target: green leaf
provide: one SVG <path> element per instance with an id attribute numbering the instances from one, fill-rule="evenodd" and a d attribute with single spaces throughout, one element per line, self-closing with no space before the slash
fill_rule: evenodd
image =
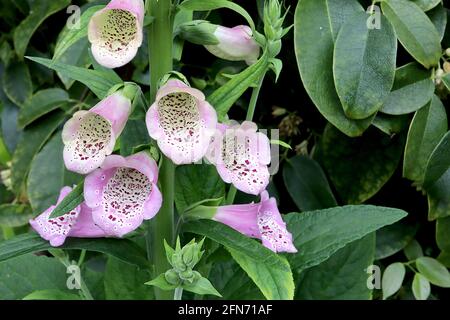
<path id="1" fill-rule="evenodd" d="M 424 187 L 427 188 L 441 177 L 447 171 L 450 166 L 450 131 L 448 131 L 440 141 L 439 143 L 432 153 L 428 161 L 424 181 Z"/>
<path id="2" fill-rule="evenodd" d="M 300 251 L 296 254 L 287 256 L 293 270 L 301 271 L 319 264 L 327 259 L 338 250 L 342 248 L 346 245 L 367 235 L 387 225 L 393 224 L 405 217 L 407 213 L 401 210 L 397 209 L 381 207 L 359 205 L 361 206 L 347 206 L 307 212 L 302 214 L 294 213 L 285 216 L 285 220 L 287 224 L 287 229 L 292 232 L 295 246 Z"/>
<path id="3" fill-rule="evenodd" d="M 326 177 L 320 165 L 315 161 L 309 158 L 302 156 L 297 156 L 286 161 L 283 171 L 284 182 L 289 193 L 299 209 L 303 211 L 306 211 L 331 207 L 337 206 L 337 203 L 331 190 Z"/>
<path id="4" fill-rule="evenodd" d="M 440 43 L 440 36 L 433 24 L 423 11 L 416 5 L 406 0 L 387 0 L 382 2 L 382 9 L 384 14 L 393 26 L 399 40 L 406 50 L 419 62 L 427 68 L 429 68 L 437 65 L 441 56 L 442 49 Z"/>
<path id="5" fill-rule="evenodd" d="M 62 140 L 60 132 L 57 132 L 36 156 L 33 160 L 27 182 L 27 192 L 32 207 L 35 212 L 43 212 L 49 207 L 55 204 L 60 192 L 61 188 L 65 186 L 72 186 L 70 178 L 76 175 L 67 171 L 64 164 L 63 153 L 64 146 Z M 62 213 L 66 213 L 73 209 L 73 208 Z M 67 197 L 64 202 L 67 203 Z"/>
<path id="6" fill-rule="evenodd" d="M 5 70 L 3 77 L 3 89 L 8 98 L 15 104 L 20 107 L 31 97 L 33 89 L 32 84 L 31 76 L 27 65 L 23 62 L 11 62 Z"/>
<path id="7" fill-rule="evenodd" d="M 428 11 L 432 9 L 438 5 L 441 1 L 442 0 L 410 0 L 410 1 L 415 3 L 418 6 L 424 11 Z"/>
<path id="8" fill-rule="evenodd" d="M 205 199 L 217 199 L 223 197 L 225 194 L 225 185 L 217 172 L 216 168 L 212 165 L 200 164 L 195 164 L 188 166 L 181 166 L 176 169 L 175 196 L 175 201 L 178 212 L 183 213 L 186 208 Z"/>
<path id="9" fill-rule="evenodd" d="M 428 216 L 428 220 L 432 221 L 436 219 L 450 216 L 450 169 L 448 169 L 438 180 L 427 189 L 428 203 L 429 209 Z"/>
<path id="10" fill-rule="evenodd" d="M 368 15 L 364 12 L 358 12 L 344 23 L 339 33 L 335 44 L 333 68 L 334 80 L 337 92 L 347 117 L 354 119 L 366 119 L 378 111 L 381 107 L 385 98 L 389 94 L 394 82 L 397 50 L 397 40 L 393 29 L 385 17 L 381 15 L 381 29 L 369 29 L 367 25 Z"/>
<path id="11" fill-rule="evenodd" d="M 50 1 L 44 0 L 34 0 L 29 16 L 18 25 L 14 32 L 14 46 L 17 53 L 20 58 L 24 56 L 30 40 L 34 33 L 44 20 L 55 13 L 65 8 L 70 4 L 70 0 L 54 0 Z"/>
<path id="12" fill-rule="evenodd" d="M 200 11 L 209 11 L 218 9 L 223 8 L 227 8 L 232 10 L 244 17 L 251 28 L 254 30 L 255 26 L 253 21 L 251 17 L 242 7 L 237 4 L 227 0 L 184 0 L 178 7 L 185 10 Z"/>
<path id="13" fill-rule="evenodd" d="M 401 287 L 405 276 L 406 271 L 405 266 L 401 263 L 397 262 L 389 265 L 384 272 L 382 279 L 382 286 L 383 298 L 384 300 L 395 294 Z"/>
<path id="14" fill-rule="evenodd" d="M 65 267 L 60 262 L 53 258 L 29 254 L 0 263 L 0 277 L 3 281 L 0 281 L 0 300 L 10 300 L 21 299 L 33 292 L 39 290 L 58 290 L 67 292 L 68 290 L 66 286 L 67 276 Z"/>
<path id="15" fill-rule="evenodd" d="M 430 19 L 434 25 L 440 36 L 440 40 L 442 41 L 445 35 L 445 32 L 447 24 L 447 10 L 448 9 L 444 8 L 443 4 L 440 4 L 434 8 L 428 12 L 427 11 L 427 15 Z"/>
<path id="16" fill-rule="evenodd" d="M 122 156 L 130 156 L 133 152 L 134 147 L 142 145 L 146 145 L 150 143 L 150 140 L 145 122 L 144 120 L 129 120 L 126 125 L 125 128 L 120 137 L 120 152 Z"/>
<path id="17" fill-rule="evenodd" d="M 431 289 L 429 281 L 422 275 L 420 273 L 416 273 L 414 277 L 412 285 L 412 289 L 414 296 L 417 300 L 427 300 L 431 292 Z"/>
<path id="18" fill-rule="evenodd" d="M 445 75 L 442 78 L 443 83 L 444 83 L 448 90 L 450 90 L 450 73 Z"/>
<path id="19" fill-rule="evenodd" d="M 82 300 L 80 296 L 75 294 L 69 293 L 62 291 L 53 289 L 49 289 L 47 290 L 41 290 L 35 291 L 29 294 L 22 299 L 23 300 L 51 300 L 55 301 L 56 300 L 61 301 L 78 300 Z"/>
<path id="20" fill-rule="evenodd" d="M 445 288 L 450 288 L 450 273 L 445 266 L 435 259 L 428 257 L 419 257 L 416 261 L 416 265 L 418 270 L 428 281 L 437 286 Z"/>
<path id="21" fill-rule="evenodd" d="M 136 266 L 125 263 L 113 257 L 109 257 L 107 261 L 106 266 L 104 282 L 106 299 L 109 300 L 150 300 L 154 298 L 154 290 L 144 284 L 151 276 L 148 269 L 139 270 Z"/>
<path id="22" fill-rule="evenodd" d="M 374 232 L 347 245 L 333 254 L 330 258 L 316 266 L 310 268 L 302 272 L 297 283 L 296 299 L 309 300 L 367 300 L 371 298 L 371 291 L 367 286 L 367 279 L 368 275 L 365 271 L 368 266 L 373 264 L 374 256 L 375 241 Z"/>
<path id="23" fill-rule="evenodd" d="M 374 129 L 366 132 L 362 138 L 349 138 L 344 135 L 335 128 L 329 125 L 325 130 L 319 145 L 317 152 L 317 158 L 325 170 L 343 202 L 350 204 L 359 204 L 369 199 L 377 193 L 388 181 L 394 173 L 402 156 L 404 140 L 403 136 L 395 136 L 391 138 Z"/>
<path id="24" fill-rule="evenodd" d="M 80 183 L 79 183 L 57 206 L 53 211 L 50 216 L 49 218 L 56 218 L 65 214 L 73 210 L 74 209 L 84 201 L 84 181 Z"/>
<path id="25" fill-rule="evenodd" d="M 216 109 L 219 121 L 223 121 L 225 119 L 228 112 L 232 106 L 242 95 L 248 88 L 254 85 L 263 77 L 267 70 L 269 65 L 267 49 L 256 63 L 250 66 L 240 73 L 234 76 L 225 84 L 211 94 L 208 98 L 209 103 Z"/>
<path id="26" fill-rule="evenodd" d="M 300 0 L 295 13 L 294 29 L 295 37 L 295 50 L 300 73 L 303 84 L 313 102 L 323 116 L 341 131 L 350 136 L 360 136 L 371 124 L 373 117 L 362 120 L 353 120 L 346 117 L 335 88 L 333 74 L 333 57 L 334 43 L 341 26 L 349 17 L 364 10 L 356 0 L 351 0 L 343 2 L 339 0 Z"/>
<path id="27" fill-rule="evenodd" d="M 404 248 L 404 253 L 408 260 L 411 261 L 423 256 L 423 252 L 421 247 L 419 243 L 414 239 Z"/>
<path id="28" fill-rule="evenodd" d="M 438 246 L 441 251 L 450 252 L 450 217 L 445 217 L 447 218 L 441 218 L 437 220 L 436 225 L 436 242 Z"/>
<path id="29" fill-rule="evenodd" d="M 69 100 L 69 96 L 67 92 L 61 89 L 57 88 L 51 88 L 42 90 L 36 93 L 27 101 L 25 103 L 19 114 L 18 123 L 20 128 L 24 128 L 26 126 L 30 124 L 37 119 L 60 107 Z"/>
<path id="30" fill-rule="evenodd" d="M 159 276 L 152 280 L 145 283 L 145 285 L 152 286 L 154 286 L 162 290 L 167 291 L 173 290 L 178 286 L 168 283 L 167 281 L 164 274 L 160 274 Z"/>
<path id="31" fill-rule="evenodd" d="M 417 231 L 418 227 L 417 225 L 412 225 L 401 221 L 392 225 L 387 226 L 378 230 L 376 234 L 376 259 L 379 260 L 384 259 L 393 255 L 397 253 L 407 246 L 413 239 Z"/>
<path id="32" fill-rule="evenodd" d="M 223 224 L 209 220 L 202 220 L 188 223 L 183 226 L 184 231 L 193 233 L 205 236 L 225 246 L 230 252 L 239 264 L 247 273 L 252 279 L 267 299 L 292 299 L 294 295 L 294 284 L 291 271 L 286 259 L 266 248 L 256 241 L 245 236 Z"/>
<path id="33" fill-rule="evenodd" d="M 146 258 L 146 253 L 132 241 L 124 239 L 103 238 L 97 239 L 87 239 L 69 238 L 60 249 L 72 249 L 93 251 L 107 254 L 115 257 L 126 263 L 135 265 L 141 268 L 148 268 L 149 264 Z M 47 241 L 41 238 L 38 234 L 31 233 L 17 236 L 7 241 L 0 242 L 0 262 L 30 253 L 44 251 L 54 248 Z"/>
<path id="34" fill-rule="evenodd" d="M 204 295 L 216 295 L 214 296 L 222 297 L 220 293 L 216 290 L 209 280 L 203 277 L 191 284 L 186 283 L 182 286 L 184 290 L 195 293 L 195 294 Z"/>
<path id="35" fill-rule="evenodd" d="M 386 134 L 392 136 L 401 132 L 408 127 L 410 118 L 408 115 L 394 116 L 389 115 L 381 113 L 378 113 L 373 122 L 374 126 Z"/>
<path id="36" fill-rule="evenodd" d="M 28 205 L 6 204 L 2 204 L 0 207 L 0 226 L 9 227 L 19 227 L 27 225 L 29 220 L 34 217 L 33 213 Z"/>
<path id="37" fill-rule="evenodd" d="M 79 67 L 84 68 L 89 68 L 91 65 L 91 59 L 88 53 L 90 44 L 87 38 L 83 38 L 67 49 L 58 59 L 53 60 L 61 63 Z M 75 82 L 71 75 L 66 73 L 67 72 L 56 71 L 56 73 L 66 89 L 69 90 Z"/>
<path id="38" fill-rule="evenodd" d="M 30 60 L 41 64 L 49 68 L 59 72 L 63 73 L 73 79 L 82 83 L 88 87 L 99 99 L 105 98 L 109 90 L 114 86 L 118 84 L 122 83 L 122 81 L 115 73 L 111 73 L 97 70 L 94 70 L 73 66 L 59 62 L 60 61 L 53 61 L 49 59 L 40 58 L 36 57 L 26 57 Z M 111 74 L 116 75 L 111 78 Z"/>
<path id="39" fill-rule="evenodd" d="M 88 30 L 88 25 L 91 18 L 96 12 L 104 8 L 104 5 L 96 5 L 98 6 L 93 6 L 87 9 L 82 14 L 79 20 L 79 28 L 72 28 L 70 29 L 66 27 L 62 32 L 56 46 L 53 58 L 54 60 L 58 60 L 68 49 L 76 43 L 83 38 L 87 37 Z"/>
<path id="40" fill-rule="evenodd" d="M 411 123 L 408 134 L 404 157 L 403 168 L 403 177 L 416 182 L 422 182 L 424 178 L 428 160 L 435 147 L 447 131 L 448 127 L 446 111 L 444 106 L 438 97 L 434 96 L 431 102 L 423 108 L 417 111 Z"/>
<path id="41" fill-rule="evenodd" d="M 53 133 L 60 125 L 63 120 L 64 116 L 63 112 L 54 112 L 41 121 L 32 124 L 25 130 L 20 138 L 12 159 L 12 172 L 11 177 L 13 189 L 17 192 L 20 190 L 30 167 L 32 161 L 34 157 L 46 143 Z"/>
<path id="42" fill-rule="evenodd" d="M 431 73 L 417 63 L 409 63 L 396 69 L 395 79 L 392 92 L 387 96 L 381 109 L 381 112 L 385 114 L 396 115 L 408 114 L 414 112 L 427 104 L 432 98 L 434 94 L 435 86 L 434 82 L 431 79 Z"/>

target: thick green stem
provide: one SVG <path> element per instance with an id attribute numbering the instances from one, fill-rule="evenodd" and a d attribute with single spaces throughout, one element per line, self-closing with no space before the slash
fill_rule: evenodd
<path id="1" fill-rule="evenodd" d="M 260 80 L 258 84 L 255 88 L 253 88 L 252 94 L 249 105 L 246 118 L 247 121 L 252 121 L 253 119 L 259 95 L 265 78 L 266 73 L 264 73 Z M 235 197 L 237 193 L 237 190 L 232 184 L 227 195 L 226 204 L 230 205 L 234 203 Z"/>
<path id="2" fill-rule="evenodd" d="M 154 19 L 148 30 L 149 55 L 149 60 L 151 80 L 151 102 L 155 101 L 160 79 L 173 68 L 172 50 L 173 40 L 173 28 L 172 5 L 170 0 L 147 0 L 148 13 L 155 18 Z M 170 159 L 164 157 L 162 165 L 160 169 L 160 179 L 161 191 L 163 195 L 163 202 L 161 210 L 153 220 L 152 230 L 148 233 L 148 237 L 153 236 L 151 257 L 154 264 L 155 277 L 171 268 L 166 258 L 164 246 L 164 239 L 172 246 L 174 239 L 174 188 L 175 166 Z M 167 291 L 163 291 L 156 288 L 155 292 L 157 299 L 171 300 L 174 293 Z"/>
<path id="3" fill-rule="evenodd" d="M 179 287 L 175 289 L 173 300 L 182 300 L 183 288 Z"/>

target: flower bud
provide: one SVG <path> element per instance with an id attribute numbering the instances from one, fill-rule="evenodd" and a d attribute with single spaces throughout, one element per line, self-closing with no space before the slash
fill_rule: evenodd
<path id="1" fill-rule="evenodd" d="M 448 48 L 445 50 L 445 54 L 450 57 L 450 48 Z"/>
<path id="2" fill-rule="evenodd" d="M 169 284 L 175 285 L 179 285 L 181 281 L 181 280 L 177 272 L 173 269 L 170 269 L 172 270 L 168 270 L 164 275 L 166 280 Z"/>
<path id="3" fill-rule="evenodd" d="M 214 33 L 218 27 L 218 26 L 210 23 L 210 22 L 202 20 L 197 20 L 189 22 L 179 25 L 176 32 L 178 36 L 185 40 L 198 45 L 219 45 L 219 40 Z"/>
<path id="4" fill-rule="evenodd" d="M 443 65 L 444 70 L 445 74 L 450 73 L 450 62 L 448 62 L 446 61 Z"/>
<path id="5" fill-rule="evenodd" d="M 183 260 L 181 253 L 174 253 L 172 257 L 172 265 L 177 272 L 182 272 L 186 270 L 187 268 Z"/>
<path id="6" fill-rule="evenodd" d="M 184 281 L 186 281 L 190 283 L 193 283 L 196 277 L 194 271 L 193 273 L 192 269 L 186 269 L 188 270 L 179 273 L 179 277 Z"/>

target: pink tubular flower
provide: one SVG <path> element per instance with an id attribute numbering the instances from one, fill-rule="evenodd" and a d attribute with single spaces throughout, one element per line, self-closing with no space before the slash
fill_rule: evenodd
<path id="1" fill-rule="evenodd" d="M 130 232 L 135 230 L 142 224 L 143 220 L 148 220 L 154 217 L 159 210 L 162 204 L 162 196 L 157 186 L 158 174 L 157 163 L 144 152 L 139 153 L 126 158 L 116 155 L 112 155 L 107 157 L 101 167 L 86 177 L 84 188 L 84 196 L 87 206 L 91 208 L 93 213 L 93 221 L 108 234 L 117 237 L 121 237 Z"/>
<path id="2" fill-rule="evenodd" d="M 143 0 L 112 0 L 104 9 L 100 10 L 93 15 L 89 23 L 88 30 L 88 36 L 89 40 L 92 45 L 92 53 L 96 61 L 100 64 L 108 68 L 115 68 L 123 66 L 128 63 L 136 56 L 137 52 L 143 41 L 143 28 L 145 9 Z"/>
<path id="3" fill-rule="evenodd" d="M 119 92 L 116 92 L 103 100 L 94 107 L 88 111 L 79 111 L 65 124 L 62 135 L 63 141 L 65 145 L 64 152 L 64 158 L 65 164 L 68 170 L 82 174 L 88 174 L 100 166 L 103 162 L 106 156 L 112 153 L 117 139 L 124 127 L 131 111 L 131 101 Z"/>
<path id="4" fill-rule="evenodd" d="M 270 142 L 267 136 L 257 131 L 257 126 L 253 122 L 245 121 L 240 125 L 236 125 L 229 127 L 223 124 L 219 125 L 215 135 L 207 153 L 206 158 L 215 165 L 222 180 L 228 183 L 232 183 L 237 189 L 249 194 L 257 195 L 264 191 L 268 185 L 270 176 L 268 166 L 271 161 L 270 146 Z"/>
<path id="5" fill-rule="evenodd" d="M 248 204 L 222 206 L 220 207 L 197 207 L 186 213 L 187 217 L 205 219 L 211 219 L 227 225 L 246 236 L 262 240 L 262 244 L 266 247 L 275 252 L 283 252 L 296 253 L 297 251 L 293 243 L 292 234 L 287 231 L 285 222 L 283 221 L 277 206 L 275 198 L 269 198 L 268 191 L 261 192 L 261 202 Z"/>
<path id="6" fill-rule="evenodd" d="M 252 31 L 250 27 L 244 25 L 240 25 L 233 28 L 229 28 L 221 26 L 218 26 L 213 35 L 218 39 L 219 43 L 216 45 L 205 45 L 205 47 L 209 52 L 218 57 L 226 60 L 235 61 L 245 61 L 249 66 L 258 60 L 260 53 L 260 47 L 252 37 Z"/>
<path id="7" fill-rule="evenodd" d="M 34 219 L 30 220 L 30 224 L 34 230 L 38 232 L 43 239 L 50 241 L 50 244 L 55 247 L 61 246 L 65 241 L 67 237 L 90 238 L 104 237 L 107 236 L 105 232 L 94 224 L 92 217 L 92 212 L 84 203 L 62 216 L 49 220 L 50 215 L 56 207 L 55 205 L 50 207 L 40 215 Z M 64 187 L 61 190 L 57 205 L 73 190 L 69 187 Z"/>
<path id="8" fill-rule="evenodd" d="M 214 133 L 217 122 L 217 115 L 214 109 L 205 99 L 204 94 L 200 91 L 190 87 L 183 82 L 178 80 L 169 80 L 158 92 L 155 103 L 150 108 L 146 116 L 146 122 L 149 134 L 153 139 L 157 140 L 158 145 L 162 152 L 176 164 L 185 164 L 194 163 L 200 160 L 205 154 L 208 148 L 211 138 Z"/>

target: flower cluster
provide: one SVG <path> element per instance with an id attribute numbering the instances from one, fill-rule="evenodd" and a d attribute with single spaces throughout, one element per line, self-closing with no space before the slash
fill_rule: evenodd
<path id="1" fill-rule="evenodd" d="M 123 88 L 111 94 L 89 110 L 77 111 L 65 125 L 62 134 L 64 145 L 64 159 L 67 169 L 86 176 L 84 184 L 84 202 L 70 212 L 59 217 L 50 219 L 55 206 L 49 208 L 30 223 L 37 232 L 54 246 L 61 246 L 67 237 L 122 237 L 138 228 L 143 221 L 153 218 L 161 208 L 163 196 L 158 189 L 158 165 L 145 150 L 126 158 L 113 154 L 117 140 L 125 126 L 131 113 L 135 93 L 128 89 L 133 85 L 126 84 Z M 266 135 L 259 132 L 255 123 L 247 121 L 241 124 L 218 124 L 216 110 L 207 102 L 204 94 L 180 79 L 168 78 L 159 89 L 155 100 L 146 114 L 146 124 L 149 136 L 156 141 L 161 152 L 178 165 L 195 163 L 205 158 L 216 167 L 221 178 L 243 192 L 254 195 L 261 195 L 261 204 L 220 207 L 212 218 L 249 236 L 261 239 L 264 245 L 274 251 L 296 252 L 291 236 L 286 227 L 277 208 L 275 200 L 265 191 L 269 183 L 270 143 Z M 142 0 L 113 0 L 103 9 L 94 14 L 89 25 L 89 36 L 94 57 L 100 64 L 110 68 L 121 66 L 132 60 L 142 42 L 142 30 L 144 15 L 144 5 Z M 219 56 L 232 60 L 241 59 L 253 62 L 259 57 L 259 47 L 253 42 L 249 28 L 239 27 L 229 29 L 218 27 L 214 33 L 219 42 L 206 48 Z M 229 42 L 241 48 L 239 57 L 232 57 L 226 51 L 230 49 Z M 61 190 L 58 204 L 70 193 L 71 188 L 66 187 Z"/>

